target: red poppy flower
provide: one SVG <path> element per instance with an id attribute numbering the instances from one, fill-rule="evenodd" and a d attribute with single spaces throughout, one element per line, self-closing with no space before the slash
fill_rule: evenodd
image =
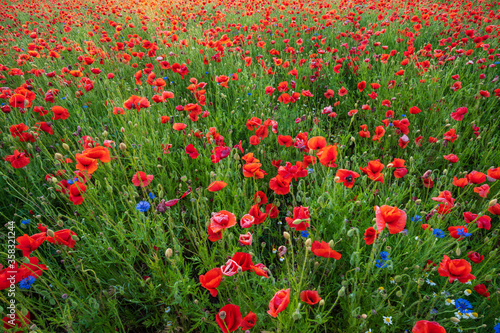
<path id="1" fill-rule="evenodd" d="M 330 248 L 329 244 L 323 241 L 319 242 L 318 241 L 314 241 L 311 246 L 311 250 L 316 256 L 320 256 L 326 258 L 333 258 L 337 260 L 341 260 L 341 254 L 335 251 Z"/>
<path id="2" fill-rule="evenodd" d="M 258 205 L 262 205 L 266 204 L 268 200 L 267 197 L 264 192 L 260 191 L 259 191 L 257 192 L 256 192 L 253 198 L 254 203 Z"/>
<path id="3" fill-rule="evenodd" d="M 352 188 L 354 184 L 356 178 L 360 177 L 361 176 L 357 173 L 349 170 L 343 169 L 339 169 L 336 174 L 335 178 L 339 179 L 335 181 L 338 183 L 344 183 L 342 184 L 348 188 Z"/>
<path id="4" fill-rule="evenodd" d="M 462 121 L 464 116 L 468 113 L 468 108 L 466 107 L 460 107 L 456 109 L 456 111 L 451 113 L 451 118 L 457 121 Z"/>
<path id="5" fill-rule="evenodd" d="M 475 187 L 474 190 L 474 191 L 476 194 L 477 192 L 480 197 L 485 198 L 488 196 L 490 189 L 489 185 L 485 184 L 484 184 L 479 187 Z"/>
<path id="6" fill-rule="evenodd" d="M 248 214 L 254 217 L 255 220 L 254 220 L 253 224 L 260 224 L 264 222 L 267 217 L 267 214 L 260 211 L 259 205 L 257 204 L 256 204 L 251 207 L 249 212 Z"/>
<path id="7" fill-rule="evenodd" d="M 53 106 L 52 109 L 52 111 L 54 114 L 52 118 L 54 120 L 62 119 L 63 120 L 67 119 L 69 116 L 69 112 L 64 108 L 60 106 Z"/>
<path id="8" fill-rule="evenodd" d="M 264 178 L 264 176 L 266 173 L 262 170 L 259 168 L 263 165 L 259 163 L 248 163 L 243 166 L 243 175 L 248 178 L 260 179 Z"/>
<path id="9" fill-rule="evenodd" d="M 488 208 L 488 212 L 489 212 L 494 215 L 500 215 L 500 203 L 496 203 L 495 205 L 491 206 Z"/>
<path id="10" fill-rule="evenodd" d="M 216 192 L 221 190 L 228 185 L 226 183 L 222 181 L 213 181 L 208 187 L 208 191 L 211 192 Z"/>
<path id="11" fill-rule="evenodd" d="M 462 283 L 465 283 L 476 278 L 475 276 L 471 274 L 471 266 L 466 260 L 462 259 L 457 259 L 451 260 L 448 256 L 444 255 L 443 260 L 440 264 L 438 271 L 439 275 L 445 277 L 449 277 L 449 282 L 451 283 L 457 280 Z"/>
<path id="12" fill-rule="evenodd" d="M 487 290 L 487 289 L 484 284 L 477 284 L 473 289 L 480 295 L 487 298 L 487 300 L 489 300 L 490 294 Z"/>
<path id="13" fill-rule="evenodd" d="M 309 226 L 310 220 L 310 216 L 309 212 L 308 207 L 305 207 L 302 206 L 298 207 L 294 207 L 293 212 L 293 218 L 287 217 L 286 220 L 287 224 L 292 228 L 293 228 L 298 231 L 302 231 L 307 229 Z"/>
<path id="14" fill-rule="evenodd" d="M 22 168 L 29 164 L 30 162 L 30 158 L 28 157 L 26 152 L 19 152 L 16 148 L 13 155 L 8 155 L 4 157 L 4 161 L 5 160 L 10 163 L 12 167 L 18 169 L 18 168 Z"/>
<path id="15" fill-rule="evenodd" d="M 282 135 L 278 135 L 277 141 L 278 139 L 278 144 L 287 147 L 291 147 L 289 146 L 293 145 L 293 141 L 292 137 L 288 135 L 284 136 Z"/>
<path id="16" fill-rule="evenodd" d="M 371 227 L 370 227 L 366 229 L 364 235 L 364 239 L 366 244 L 369 245 L 373 244 L 378 234 L 378 232 L 375 228 Z"/>
<path id="17" fill-rule="evenodd" d="M 475 263 L 477 264 L 483 261 L 484 257 L 484 255 L 481 255 L 477 252 L 475 252 L 471 251 L 467 253 L 469 259 Z"/>
<path id="18" fill-rule="evenodd" d="M 458 179 L 455 175 L 453 182 L 451 183 L 455 186 L 463 188 L 467 185 L 468 185 L 469 182 L 467 178 L 462 178 Z"/>
<path id="19" fill-rule="evenodd" d="M 248 246 L 252 245 L 253 240 L 253 236 L 250 231 L 245 234 L 240 234 L 238 241 L 238 244 L 241 246 Z"/>
<path id="20" fill-rule="evenodd" d="M 55 232 L 53 237 L 49 236 L 48 235 L 46 239 L 49 243 L 63 245 L 67 246 L 70 248 L 74 248 L 74 247 L 76 243 L 72 236 L 76 236 L 76 233 L 73 231 L 68 229 L 64 229 Z"/>
<path id="21" fill-rule="evenodd" d="M 228 304 L 223 307 L 219 311 L 216 316 L 216 321 L 219 326 L 224 333 L 232 332 L 237 330 L 240 326 L 242 322 L 242 317 L 239 306 L 232 304 Z"/>
<path id="22" fill-rule="evenodd" d="M 285 310 L 289 303 L 290 293 L 290 288 L 289 288 L 285 290 L 283 289 L 275 293 L 274 297 L 271 300 L 269 304 L 269 310 L 266 312 L 269 314 L 273 317 L 276 318 L 278 313 L 283 311 L 284 310 Z"/>
<path id="23" fill-rule="evenodd" d="M 25 257 L 29 257 L 31 253 L 37 249 L 46 239 L 46 234 L 45 232 L 41 232 L 30 236 L 26 234 L 20 237 L 16 238 L 16 240 L 20 244 L 14 247 L 17 248 L 23 251 L 23 256 Z"/>
<path id="24" fill-rule="evenodd" d="M 256 313 L 254 313 L 250 311 L 242 320 L 240 326 L 241 329 L 244 330 L 249 330 L 254 327 L 256 323 L 257 317 Z"/>
<path id="25" fill-rule="evenodd" d="M 132 179 L 132 183 L 136 186 L 138 187 L 139 186 L 145 187 L 149 185 L 153 179 L 155 177 L 152 175 L 147 175 L 144 172 L 140 171 L 133 175 Z"/>
<path id="26" fill-rule="evenodd" d="M 279 214 L 279 210 L 277 208 L 276 204 L 270 203 L 266 205 L 266 209 L 265 210 L 269 217 L 272 218 L 277 218 Z"/>
<path id="27" fill-rule="evenodd" d="M 320 299 L 319 294 L 317 291 L 305 290 L 300 293 L 300 297 L 301 301 L 310 305 L 314 305 L 320 302 L 321 298 Z"/>
<path id="28" fill-rule="evenodd" d="M 494 179 L 499 180 L 500 178 L 500 167 L 495 168 L 489 169 L 488 168 L 487 174 L 489 177 Z"/>
<path id="29" fill-rule="evenodd" d="M 209 228 L 213 233 L 217 233 L 222 230 L 234 226 L 236 223 L 236 218 L 234 214 L 230 212 L 223 210 L 222 210 L 217 213 L 212 213 L 212 218 L 211 216 Z"/>
<path id="30" fill-rule="evenodd" d="M 338 167 L 335 163 L 337 156 L 337 146 L 335 145 L 329 145 L 322 148 L 317 151 L 316 155 L 321 164 L 327 167 Z"/>
<path id="31" fill-rule="evenodd" d="M 250 267 L 254 265 L 253 264 L 251 257 L 252 256 L 248 253 L 240 252 L 236 252 L 231 259 L 239 266 L 242 268 L 242 271 L 247 271 L 251 269 Z"/>
<path id="32" fill-rule="evenodd" d="M 412 329 L 412 333 L 446 333 L 446 332 L 445 328 L 444 328 L 436 322 L 434 322 L 423 320 L 419 320 L 421 321 L 417 321 L 415 325 Z"/>
<path id="33" fill-rule="evenodd" d="M 486 175 L 484 173 L 475 171 L 473 171 L 467 175 L 467 177 L 468 181 L 474 184 L 479 184 L 483 183 L 486 179 Z"/>
<path id="34" fill-rule="evenodd" d="M 307 143 L 309 149 L 314 150 L 320 149 L 326 147 L 327 143 L 325 138 L 321 136 L 317 136 L 309 139 Z"/>
<path id="35" fill-rule="evenodd" d="M 369 161 L 367 167 L 361 168 L 360 166 L 360 170 L 365 174 L 368 175 L 368 178 L 374 181 L 378 181 L 382 183 L 384 183 L 383 178 L 383 174 L 382 176 L 381 172 L 385 166 L 379 162 L 381 161 L 377 159 L 377 160 L 373 161 Z"/>
<path id="36" fill-rule="evenodd" d="M 196 159 L 199 155 L 199 154 L 196 149 L 192 144 L 188 144 L 190 145 L 186 146 L 185 151 L 192 159 Z"/>
<path id="37" fill-rule="evenodd" d="M 30 325 L 30 314 L 29 311 L 26 315 L 21 318 L 19 317 L 17 313 L 14 313 L 14 318 L 13 318 L 9 316 L 3 317 L 2 322 L 3 322 L 3 326 L 5 330 L 9 330 L 15 328 L 28 328 Z M 21 333 L 25 330 L 20 330 L 22 331 L 14 331 L 17 333 Z"/>
<path id="38" fill-rule="evenodd" d="M 217 268 L 212 269 L 203 275 L 199 275 L 199 280 L 201 284 L 201 286 L 207 289 L 213 297 L 217 297 L 217 290 L 216 288 L 220 285 L 223 276 L 221 268 L 217 267 Z"/>
<path id="39" fill-rule="evenodd" d="M 395 234 L 401 232 L 404 228 L 406 224 L 407 216 L 405 212 L 396 207 L 387 206 L 386 204 L 381 207 L 375 206 L 374 209 L 375 209 L 377 229 L 381 232 L 387 224 L 390 234 Z"/>
<path id="40" fill-rule="evenodd" d="M 459 161 L 459 159 L 456 155 L 452 154 L 448 154 L 450 155 L 444 155 L 443 158 L 452 163 L 455 163 Z"/>

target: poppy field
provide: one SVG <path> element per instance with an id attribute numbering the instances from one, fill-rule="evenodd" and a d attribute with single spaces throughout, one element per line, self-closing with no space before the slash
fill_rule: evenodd
<path id="1" fill-rule="evenodd" d="M 127 0 L 59 1 L 6 0 L 0 3 L 0 169 L 0 313 L 4 332 L 372 332 L 442 333 L 447 332 L 500 332 L 500 202 L 500 102 L 500 2 L 453 0 L 318 0 L 198 0 L 176 1 Z"/>

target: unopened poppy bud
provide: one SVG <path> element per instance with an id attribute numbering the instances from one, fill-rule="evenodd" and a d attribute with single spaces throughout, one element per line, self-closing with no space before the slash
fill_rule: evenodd
<path id="1" fill-rule="evenodd" d="M 335 183 L 336 182 L 340 180 L 340 177 L 336 176 L 334 179 Z"/>
<path id="2" fill-rule="evenodd" d="M 126 144 L 122 142 L 121 144 L 120 142 L 119 148 L 121 151 L 125 151 L 127 148 Z"/>
<path id="3" fill-rule="evenodd" d="M 451 317 L 450 320 L 451 321 L 455 323 L 459 323 L 460 321 L 461 320 L 455 317 Z"/>
<path id="4" fill-rule="evenodd" d="M 489 237 L 485 237 L 484 242 L 487 243 L 489 242 Z"/>
<path id="5" fill-rule="evenodd" d="M 488 282 L 492 281 L 492 276 L 488 274 L 488 275 L 485 276 L 484 279 L 487 283 Z"/>
<path id="6" fill-rule="evenodd" d="M 59 153 L 55 153 L 54 157 L 55 157 L 56 160 L 62 160 L 63 158 L 63 156 Z"/>
<path id="7" fill-rule="evenodd" d="M 75 241 L 79 241 L 80 240 L 78 236 L 76 235 L 72 235 L 72 239 Z"/>
<path id="8" fill-rule="evenodd" d="M 226 316 L 226 312 L 225 311 L 221 311 L 220 313 L 219 311 L 219 317 L 223 320 L 224 320 Z"/>
<path id="9" fill-rule="evenodd" d="M 305 243 L 305 244 L 307 247 L 311 246 L 312 242 L 313 241 L 309 238 L 308 238 Z"/>
<path id="10" fill-rule="evenodd" d="M 418 199 L 414 202 L 418 205 L 421 203 L 421 199 Z"/>
<path id="11" fill-rule="evenodd" d="M 54 231 L 50 229 L 47 230 L 47 235 L 50 237 L 54 237 Z"/>
<path id="12" fill-rule="evenodd" d="M 420 287 L 421 286 L 426 282 L 421 278 L 420 277 L 417 281 L 417 283 Z"/>
<path id="13" fill-rule="evenodd" d="M 460 256 L 461 254 L 461 250 L 458 246 L 455 252 L 457 256 Z"/>
<path id="14" fill-rule="evenodd" d="M 415 270 L 419 270 L 420 268 L 420 266 L 419 265 L 415 265 L 414 268 Z"/>
<path id="15" fill-rule="evenodd" d="M 197 299 L 195 299 L 194 302 L 195 305 L 199 305 L 197 304 L 199 303 Z"/>
<path id="16" fill-rule="evenodd" d="M 125 132 L 125 128 L 123 127 L 122 126 L 120 130 L 123 134 Z"/>
<path id="17" fill-rule="evenodd" d="M 400 283 L 402 279 L 401 276 L 397 275 L 395 278 L 395 282 L 399 283 L 399 281 Z"/>
<path id="18" fill-rule="evenodd" d="M 68 150 L 70 150 L 70 148 L 68 144 L 64 143 L 62 145 L 63 149 Z"/>
<path id="19" fill-rule="evenodd" d="M 325 302 L 322 298 L 319 303 L 320 306 L 324 306 Z"/>
<path id="20" fill-rule="evenodd" d="M 107 130 L 106 132 L 105 130 L 102 134 L 103 137 L 106 137 L 108 134 Z"/>
<path id="21" fill-rule="evenodd" d="M 295 320 L 295 321 L 300 319 L 302 318 L 302 314 L 301 316 L 300 312 L 294 312 L 292 315 L 293 320 Z"/>
<path id="22" fill-rule="evenodd" d="M 396 296 L 398 297 L 402 297 L 403 293 L 399 290 L 396 292 Z"/>
<path id="23" fill-rule="evenodd" d="M 348 282 L 344 280 L 341 282 L 342 287 L 343 286 L 347 286 L 348 284 Z"/>
<path id="24" fill-rule="evenodd" d="M 488 206 L 491 207 L 495 206 L 497 203 L 497 199 L 494 199 L 490 201 Z"/>
<path id="25" fill-rule="evenodd" d="M 290 234 L 289 233 L 285 231 L 284 233 L 283 231 L 283 235 L 286 240 L 289 240 L 290 238 Z"/>
<path id="26" fill-rule="evenodd" d="M 345 296 L 345 287 L 343 286 L 338 292 L 338 296 L 341 297 Z"/>
<path id="27" fill-rule="evenodd" d="M 394 164 L 390 163 L 386 166 L 389 168 L 393 167 L 393 165 Z"/>
<path id="28" fill-rule="evenodd" d="M 166 258 L 168 258 L 172 257 L 173 253 L 172 249 L 171 248 L 167 248 L 167 251 L 166 249 L 165 254 Z"/>
<path id="29" fill-rule="evenodd" d="M 334 246 L 334 241 L 332 240 L 330 240 L 329 243 L 328 242 L 330 248 L 333 248 Z"/>
<path id="30" fill-rule="evenodd" d="M 316 270 L 319 265 L 319 262 L 316 261 L 314 264 L 314 267 Z"/>
<path id="31" fill-rule="evenodd" d="M 64 224 L 62 220 L 61 222 L 60 219 L 57 223 L 58 226 L 62 228 Z"/>
<path id="32" fill-rule="evenodd" d="M 306 252 L 308 252 L 312 250 L 312 247 L 306 247 Z"/>
<path id="33" fill-rule="evenodd" d="M 51 182 L 55 184 L 56 183 L 58 182 L 57 178 L 53 177 L 51 178 Z"/>

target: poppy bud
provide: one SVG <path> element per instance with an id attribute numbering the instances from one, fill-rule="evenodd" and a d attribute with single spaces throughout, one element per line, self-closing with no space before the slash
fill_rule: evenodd
<path id="1" fill-rule="evenodd" d="M 497 203 L 497 199 L 494 199 L 490 201 L 488 207 L 492 207 L 496 205 Z"/>
<path id="2" fill-rule="evenodd" d="M 341 297 L 345 296 L 345 287 L 343 286 L 338 292 L 338 296 Z"/>
<path id="3" fill-rule="evenodd" d="M 58 182 L 57 178 L 53 177 L 52 179 L 51 177 L 51 182 L 55 184 L 56 183 Z"/>
<path id="4" fill-rule="evenodd" d="M 399 281 L 400 283 L 402 279 L 401 276 L 397 275 L 395 278 L 395 282 L 399 283 Z"/>
<path id="5" fill-rule="evenodd" d="M 459 247 L 458 246 L 455 252 L 457 256 L 460 256 L 461 255 L 461 251 Z"/>
<path id="6" fill-rule="evenodd" d="M 321 299 L 319 303 L 319 306 L 324 306 L 325 303 L 323 299 Z"/>
<path id="7" fill-rule="evenodd" d="M 56 160 L 62 160 L 63 158 L 63 156 L 59 153 L 55 153 L 54 157 L 55 157 Z"/>
<path id="8" fill-rule="evenodd" d="M 127 148 L 126 144 L 122 142 L 121 144 L 120 142 L 119 148 L 121 151 L 125 151 Z"/>
<path id="9" fill-rule="evenodd" d="M 362 319 L 366 319 L 367 317 L 367 315 L 366 314 L 362 314 L 361 317 Z"/>
<path id="10" fill-rule="evenodd" d="M 305 243 L 305 244 L 307 247 L 311 246 L 312 242 L 313 241 L 309 238 L 308 238 Z"/>
<path id="11" fill-rule="evenodd" d="M 226 312 L 225 311 L 221 311 L 219 314 L 219 317 L 223 320 L 224 320 L 226 316 Z"/>
<path id="12" fill-rule="evenodd" d="M 57 225 L 62 228 L 64 224 L 63 221 L 59 221 L 58 220 Z"/>
<path id="13" fill-rule="evenodd" d="M 421 203 L 421 199 L 418 199 L 414 202 L 418 205 Z"/>
<path id="14" fill-rule="evenodd" d="M 289 233 L 285 231 L 284 233 L 283 231 L 283 235 L 286 240 L 290 240 L 290 234 Z"/>
<path id="15" fill-rule="evenodd" d="M 165 252 L 165 254 L 166 258 L 170 258 L 172 256 L 173 252 L 171 248 L 168 248 Z"/>
<path id="16" fill-rule="evenodd" d="M 79 241 L 80 240 L 78 236 L 76 235 L 72 235 L 72 239 L 75 241 Z"/>
<path id="17" fill-rule="evenodd" d="M 54 237 L 54 231 L 50 229 L 48 229 L 47 232 L 47 236 L 52 237 Z"/>
<path id="18" fill-rule="evenodd" d="M 402 297 L 403 293 L 399 290 L 396 292 L 396 296 L 398 297 Z"/>
<path id="19" fill-rule="evenodd" d="M 340 180 L 340 177 L 336 176 L 334 179 L 335 183 L 336 182 Z"/>
<path id="20" fill-rule="evenodd" d="M 125 128 L 123 127 L 122 126 L 120 130 L 123 134 L 125 132 Z"/>
<path id="21" fill-rule="evenodd" d="M 451 321 L 455 323 L 459 323 L 460 321 L 461 320 L 455 317 L 451 317 L 450 320 Z"/>

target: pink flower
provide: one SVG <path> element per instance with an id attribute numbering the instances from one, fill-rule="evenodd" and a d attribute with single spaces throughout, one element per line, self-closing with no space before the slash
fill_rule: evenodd
<path id="1" fill-rule="evenodd" d="M 136 186 L 142 186 L 144 187 L 150 184 L 150 183 L 153 179 L 153 175 L 147 175 L 143 172 L 141 171 L 137 173 L 132 177 L 132 183 Z"/>
<path id="2" fill-rule="evenodd" d="M 255 220 L 255 217 L 249 214 L 245 214 L 241 219 L 240 222 L 240 226 L 243 228 L 250 228 L 253 224 Z"/>

